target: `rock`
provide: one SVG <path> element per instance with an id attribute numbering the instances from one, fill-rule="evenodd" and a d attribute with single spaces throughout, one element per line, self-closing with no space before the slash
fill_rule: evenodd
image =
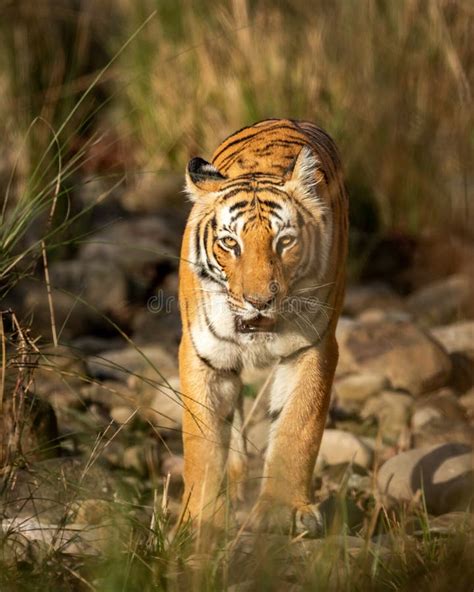
<path id="1" fill-rule="evenodd" d="M 456 442 L 469 444 L 473 438 L 474 434 L 467 424 L 467 418 L 464 408 L 460 405 L 457 395 L 450 389 L 445 388 L 425 396 L 416 401 L 415 408 L 411 421 L 413 433 L 413 440 L 416 447 L 426 446 L 443 443 Z"/>
<path id="2" fill-rule="evenodd" d="M 4 524 L 0 519 L 0 561 L 3 569 L 13 568 L 14 570 L 18 564 L 23 563 L 24 566 L 27 563 L 33 563 L 35 554 L 30 541 L 20 533 L 9 531 L 9 523 Z"/>
<path id="3" fill-rule="evenodd" d="M 133 341 L 138 345 L 162 343 L 166 343 L 170 351 L 177 352 L 181 335 L 181 322 L 178 309 L 177 296 L 172 294 L 170 295 L 160 292 L 160 294 L 152 296 L 148 299 L 146 310 L 141 310 L 135 315 L 132 323 Z"/>
<path id="4" fill-rule="evenodd" d="M 438 444 L 454 442 L 460 443 L 464 443 L 468 445 L 472 444 L 474 440 L 474 432 L 472 428 L 465 423 L 441 417 L 442 418 L 433 418 L 421 428 L 413 432 L 412 439 L 412 444 L 418 448 Z"/>
<path id="5" fill-rule="evenodd" d="M 88 379 L 86 366 L 81 352 L 65 345 L 51 346 L 41 347 L 37 359 L 37 365 L 35 371 L 35 393 L 53 406 L 60 424 L 63 415 L 71 410 L 85 408 L 79 393 L 80 389 Z"/>
<path id="6" fill-rule="evenodd" d="M 445 534 L 451 534 L 462 531 L 467 531 L 474 532 L 474 517 L 472 513 L 468 512 L 450 512 L 431 518 L 429 521 L 429 529 L 430 533 L 447 535 Z M 423 531 L 424 535 L 427 534 Z"/>
<path id="7" fill-rule="evenodd" d="M 398 443 L 400 439 L 405 436 L 410 422 L 411 410 L 414 401 L 413 397 L 405 393 L 401 393 L 396 391 L 384 391 L 377 396 L 367 400 L 360 414 L 363 419 L 373 418 L 377 419 L 379 426 L 379 430 L 384 441 L 393 444 Z"/>
<path id="8" fill-rule="evenodd" d="M 179 436 L 182 422 L 183 404 L 180 397 L 178 377 L 171 377 L 166 383 L 145 378 L 130 379 L 128 386 L 120 382 L 107 380 L 102 384 L 93 384 L 81 390 L 84 400 L 96 401 L 110 410 L 110 414 L 117 423 L 129 423 L 137 417 L 150 423 L 164 433 Z"/>
<path id="9" fill-rule="evenodd" d="M 106 500 L 89 498 L 72 505 L 71 511 L 73 516 L 74 523 L 87 526 L 91 526 L 100 524 L 114 514 L 114 510 L 116 511 L 112 503 Z"/>
<path id="10" fill-rule="evenodd" d="M 456 322 L 449 325 L 434 327 L 430 330 L 430 334 L 439 342 L 448 353 L 471 351 L 474 347 L 474 320 Z"/>
<path id="11" fill-rule="evenodd" d="M 114 266 L 120 269 L 131 286 L 132 292 L 135 296 L 144 296 L 148 290 L 174 269 L 179 253 L 179 247 L 181 240 L 181 235 L 171 220 L 158 216 L 149 215 L 118 221 L 92 235 L 91 239 L 80 248 L 79 255 L 82 262 L 101 261 L 103 265 Z"/>
<path id="12" fill-rule="evenodd" d="M 318 471 L 326 465 L 334 465 L 353 462 L 365 468 L 370 468 L 373 461 L 373 450 L 363 440 L 352 434 L 338 429 L 325 429 L 323 435 L 315 469 Z"/>
<path id="13" fill-rule="evenodd" d="M 54 262 L 50 268 L 50 277 L 52 286 L 71 294 L 72 301 L 78 296 L 93 309 L 106 313 L 119 315 L 124 308 L 128 298 L 126 280 L 124 274 L 114 262 L 103 260 L 99 258 L 92 258 L 83 260 L 78 259 Z"/>
<path id="14" fill-rule="evenodd" d="M 130 423 L 133 419 L 135 415 L 134 410 L 127 406 L 122 405 L 114 407 L 110 410 L 110 415 L 113 420 L 119 424 L 124 425 Z"/>
<path id="15" fill-rule="evenodd" d="M 85 393 L 88 397 L 98 399 L 108 408 L 119 407 L 127 407 L 131 410 L 137 410 L 138 416 L 162 430 L 175 431 L 181 429 L 182 413 L 184 402 L 182 402 L 177 374 L 177 359 L 164 348 L 158 345 L 140 347 L 130 347 L 119 350 L 105 352 L 99 357 L 88 358 L 87 362 L 90 374 L 99 378 L 112 379 L 112 383 L 107 381 L 103 388 L 96 386 L 86 389 Z M 123 418 L 125 410 L 120 410 Z M 119 383 L 126 380 L 126 385 Z"/>
<path id="16" fill-rule="evenodd" d="M 473 280 L 466 274 L 456 274 L 432 283 L 418 290 L 407 299 L 408 310 L 423 324 L 429 326 L 445 324 L 464 317 L 472 315 L 474 306 Z"/>
<path id="17" fill-rule="evenodd" d="M 428 512 L 435 514 L 441 514 L 458 509 L 465 510 L 472 496 L 472 482 L 473 476 L 471 448 L 463 444 L 451 443 L 424 448 L 418 448 L 396 455 L 384 463 L 380 469 L 377 478 L 378 490 L 384 503 L 390 505 L 399 502 L 412 502 L 418 491 L 422 490 Z"/>
<path id="18" fill-rule="evenodd" d="M 72 388 L 83 384 L 84 379 L 87 375 L 87 371 L 85 361 L 81 351 L 67 346 L 63 344 L 56 346 L 48 345 L 40 347 L 37 357 L 37 367 L 35 371 L 35 385 L 37 390 L 39 384 L 45 382 L 50 387 L 59 385 L 63 388 L 65 380 Z"/>
<path id="19" fill-rule="evenodd" d="M 15 397 L 10 394 L 4 398 L 0 412 L 0 468 L 23 460 L 29 463 L 54 457 L 58 454 L 59 437 L 56 417 L 52 405 L 30 393 L 25 394 L 22 399 L 18 392 Z"/>
<path id="20" fill-rule="evenodd" d="M 340 372 L 368 372 L 385 376 L 393 388 L 407 391 L 415 395 L 442 387 L 447 383 L 451 369 L 451 363 L 447 354 L 429 335 L 412 323 L 404 321 L 381 321 L 383 322 L 356 323 L 339 330 Z"/>
<path id="21" fill-rule="evenodd" d="M 92 463 L 78 458 L 67 457 L 47 460 L 36 463 L 29 468 L 16 471 L 12 479 L 5 486 L 4 492 L 0 501 L 0 512 L 7 518 L 25 518 L 40 516 L 42 522 L 50 524 L 62 524 L 73 519 L 71 512 L 72 504 L 89 498 L 92 492 L 95 498 L 108 501 L 119 500 L 133 502 L 137 498 L 131 489 L 127 487 L 122 478 L 101 466 L 99 459 Z"/>
<path id="22" fill-rule="evenodd" d="M 387 379 L 382 374 L 375 374 L 368 372 L 358 374 L 352 374 L 338 379 L 335 383 L 334 388 L 338 403 L 344 410 L 349 410 L 356 409 L 362 405 L 365 400 L 375 395 L 388 386 Z"/>
<path id="23" fill-rule="evenodd" d="M 98 313 L 89 306 L 79 301 L 74 296 L 55 290 L 53 294 L 53 298 L 56 326 L 62 328 L 61 339 L 71 339 L 87 332 L 88 334 L 96 332 L 106 333 L 111 331 L 111 325 Z M 47 292 L 45 287 L 35 283 L 29 283 L 26 279 L 20 287 L 25 290 L 23 297 L 19 294 L 21 305 L 19 309 L 20 317 L 32 317 L 32 328 L 36 334 L 40 334 L 44 337 L 51 338 L 51 317 Z"/>
<path id="24" fill-rule="evenodd" d="M 356 533 L 361 527 L 365 517 L 364 512 L 351 497 L 343 496 L 339 493 L 333 493 L 319 504 L 318 508 L 321 513 L 326 532 L 346 532 L 352 534 Z"/>
<path id="25" fill-rule="evenodd" d="M 412 418 L 412 428 L 416 430 L 422 427 L 434 419 L 445 419 L 463 422 L 466 420 L 464 410 L 460 404 L 458 398 L 453 390 L 448 388 L 444 388 L 432 393 L 428 394 L 416 400 L 414 411 Z"/>
<path id="26" fill-rule="evenodd" d="M 393 311 L 376 308 L 371 308 L 364 311 L 358 315 L 357 319 L 359 322 L 366 323 L 378 322 L 387 321 L 404 321 L 408 322 L 412 320 L 410 315 L 408 313 L 396 310 Z"/>
<path id="27" fill-rule="evenodd" d="M 357 464 L 349 463 L 344 463 L 337 465 L 327 465 L 317 476 L 317 486 L 319 480 L 318 493 L 318 498 L 325 498 L 335 493 L 340 492 L 342 487 L 355 491 L 369 491 L 371 488 L 371 478 L 369 475 L 369 470 L 364 468 Z M 374 449 L 375 447 L 368 444 L 369 448 Z"/>
<path id="28" fill-rule="evenodd" d="M 39 543 L 44 545 L 44 562 L 54 549 L 62 554 L 81 555 L 99 555 L 110 549 L 112 541 L 120 541 L 129 534 L 130 530 L 123 516 L 123 512 L 112 503 L 99 499 L 88 499 L 81 502 L 71 504 L 69 513 L 70 517 L 76 514 L 76 522 L 56 523 L 47 522 L 42 516 L 18 517 L 1 520 L 0 532 L 13 533 L 29 543 Z"/>
<path id="29" fill-rule="evenodd" d="M 166 477 L 169 473 L 171 481 L 181 481 L 183 473 L 184 467 L 184 460 L 182 456 L 174 454 L 167 453 L 161 456 L 161 474 Z"/>
<path id="30" fill-rule="evenodd" d="M 157 475 L 160 463 L 159 456 L 159 450 L 157 442 L 148 438 L 145 443 L 130 446 L 124 450 L 122 464 L 123 468 L 134 471 L 144 477 Z"/>
<path id="31" fill-rule="evenodd" d="M 346 316 L 341 315 L 338 320 L 336 328 L 336 336 L 338 343 L 345 342 L 350 335 L 356 328 L 360 326 L 360 322 L 354 320 Z"/>
<path id="32" fill-rule="evenodd" d="M 464 409 L 466 414 L 467 420 L 468 418 L 471 422 L 474 418 L 474 388 L 472 388 L 459 398 L 459 403 Z"/>
<path id="33" fill-rule="evenodd" d="M 356 317 L 362 313 L 369 309 L 396 310 L 404 310 L 404 303 L 401 297 L 396 294 L 388 285 L 378 282 L 374 283 L 357 285 L 350 285 L 346 290 L 344 302 L 343 313 L 352 317 Z"/>
<path id="34" fill-rule="evenodd" d="M 87 357 L 87 365 L 89 373 L 93 376 L 103 380 L 108 379 L 120 381 L 132 381 L 146 377 L 159 382 L 163 381 L 162 376 L 177 376 L 177 358 L 171 355 L 165 347 L 160 345 L 150 345 L 142 347 L 130 346 L 122 349 L 105 351 L 98 356 Z"/>
<path id="35" fill-rule="evenodd" d="M 450 355 L 452 365 L 452 369 L 450 383 L 458 390 L 462 392 L 466 391 L 474 385 L 474 321 L 461 321 L 445 326 L 434 327 L 430 332 L 434 339 L 438 341 Z"/>
<path id="36" fill-rule="evenodd" d="M 452 365 L 452 370 L 450 380 L 450 384 L 456 389 L 461 392 L 465 392 L 474 386 L 474 347 L 473 349 L 451 353 L 450 357 Z"/>

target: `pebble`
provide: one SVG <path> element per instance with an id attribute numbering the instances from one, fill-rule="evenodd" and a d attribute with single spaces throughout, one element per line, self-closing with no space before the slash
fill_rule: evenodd
<path id="1" fill-rule="evenodd" d="M 449 443 L 430 447 L 413 449 L 394 456 L 384 463 L 380 469 L 377 478 L 377 485 L 383 502 L 388 505 L 392 505 L 398 502 L 412 502 L 417 492 L 422 490 L 428 512 L 435 514 L 441 514 L 455 510 L 465 510 L 472 495 L 472 482 L 473 476 L 472 453 L 470 447 L 464 444 Z"/>

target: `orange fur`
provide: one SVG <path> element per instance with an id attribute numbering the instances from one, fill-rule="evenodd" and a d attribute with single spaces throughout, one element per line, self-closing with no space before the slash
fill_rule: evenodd
<path id="1" fill-rule="evenodd" d="M 180 272 L 180 299 L 184 332 L 180 348 L 180 377 L 185 409 L 183 425 L 185 464 L 185 499 L 189 515 L 216 524 L 223 522 L 227 459 L 233 482 L 245 477 L 245 438 L 240 432 L 243 421 L 235 422 L 235 408 L 240 406 L 240 372 L 245 365 L 276 366 L 270 408 L 274 422 L 267 454 L 261 494 L 254 513 L 254 523 L 258 528 L 316 529 L 311 496 L 311 477 L 324 427 L 337 356 L 335 330 L 343 299 L 348 227 L 348 205 L 337 150 L 328 135 L 312 123 L 287 120 L 265 120 L 233 134 L 218 147 L 210 164 L 195 158 L 188 164 L 187 187 L 194 204 L 183 238 Z"/>

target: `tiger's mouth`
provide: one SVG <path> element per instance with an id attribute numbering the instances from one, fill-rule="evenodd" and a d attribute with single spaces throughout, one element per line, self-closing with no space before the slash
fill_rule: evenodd
<path id="1" fill-rule="evenodd" d="M 258 315 L 250 319 L 244 319 L 241 317 L 237 317 L 235 323 L 236 331 L 240 333 L 267 333 L 276 331 L 276 319 L 274 319 L 260 315 Z"/>

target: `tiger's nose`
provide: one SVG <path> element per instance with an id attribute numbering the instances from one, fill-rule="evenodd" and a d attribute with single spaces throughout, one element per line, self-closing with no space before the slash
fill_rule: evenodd
<path id="1" fill-rule="evenodd" d="M 244 295 L 244 300 L 253 306 L 257 310 L 261 311 L 265 310 L 269 308 L 273 302 L 275 298 L 275 294 L 265 295 L 261 295 L 251 294 L 249 295 Z"/>

